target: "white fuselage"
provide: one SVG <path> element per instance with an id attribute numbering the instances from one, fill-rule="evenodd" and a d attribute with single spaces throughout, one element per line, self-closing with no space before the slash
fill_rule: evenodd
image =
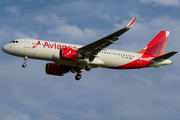
<path id="1" fill-rule="evenodd" d="M 58 59 L 58 60 L 54 58 L 54 54 L 59 51 L 61 47 L 70 47 L 74 49 L 76 49 L 82 47 L 81 45 L 78 45 L 63 43 L 54 42 L 41 40 L 31 39 L 16 39 L 14 44 L 13 42 L 12 42 L 3 46 L 4 51 L 9 54 L 21 57 L 28 56 L 28 58 L 29 58 L 52 61 L 61 64 L 71 66 L 76 66 L 75 61 L 67 61 Z M 106 49 L 107 50 L 103 50 L 97 54 L 97 57 L 92 61 L 88 63 L 92 65 L 95 67 L 115 67 L 123 65 L 133 61 L 138 58 L 142 56 L 142 54 L 135 53 L 131 52 L 119 51 L 118 50 Z M 38 41 L 40 41 L 40 44 L 38 44 Z"/>
<path id="2" fill-rule="evenodd" d="M 86 61 L 84 64 L 82 60 L 82 62 L 76 61 L 71 61 L 59 59 L 59 52 L 61 48 L 68 48 L 77 49 L 83 46 L 79 45 L 71 44 L 55 42 L 47 41 L 43 40 L 31 39 L 27 38 L 29 39 L 17 39 L 3 46 L 2 49 L 5 52 L 9 54 L 21 57 L 23 57 L 27 56 L 28 58 L 44 60 L 52 61 L 59 64 L 68 66 L 81 67 L 85 66 L 87 63 Z M 143 54 L 136 53 L 132 52 L 121 51 L 109 49 L 106 49 L 99 52 L 93 61 L 89 61 L 88 65 L 89 64 L 93 67 L 99 67 L 114 68 L 116 67 L 125 65 L 134 61 L 136 61 L 139 65 L 140 67 L 134 67 L 137 68 L 141 68 L 143 58 L 138 60 Z M 152 64 L 145 67 L 157 67 L 163 65 L 170 64 L 173 62 L 169 60 L 165 60 L 167 61 Z M 145 61 L 148 58 L 144 58 Z"/>

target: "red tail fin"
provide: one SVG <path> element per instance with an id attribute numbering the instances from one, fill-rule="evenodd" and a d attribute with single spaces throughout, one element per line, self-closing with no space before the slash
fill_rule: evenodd
<path id="1" fill-rule="evenodd" d="M 147 54 L 155 56 L 159 56 L 164 54 L 165 49 L 166 45 L 169 35 L 170 32 L 168 31 L 161 31 L 147 46 L 142 50 L 139 52 L 137 53 L 146 54 Z"/>

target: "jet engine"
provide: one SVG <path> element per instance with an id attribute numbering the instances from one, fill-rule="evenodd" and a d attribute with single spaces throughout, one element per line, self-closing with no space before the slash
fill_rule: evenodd
<path id="1" fill-rule="evenodd" d="M 59 76 L 63 76 L 67 71 L 68 73 L 68 70 L 64 69 L 62 65 L 57 64 L 53 63 L 47 63 L 45 69 L 46 74 L 55 75 Z"/>
<path id="2" fill-rule="evenodd" d="M 81 56 L 78 50 L 76 50 L 69 48 L 61 48 L 59 53 L 60 57 L 59 55 L 60 59 L 67 60 L 79 61 L 77 60 L 82 57 L 82 54 Z"/>

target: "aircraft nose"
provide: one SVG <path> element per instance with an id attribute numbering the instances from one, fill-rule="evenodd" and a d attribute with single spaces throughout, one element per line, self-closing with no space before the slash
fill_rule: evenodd
<path id="1" fill-rule="evenodd" d="M 1 50 L 2 48 L 2 51 L 7 52 L 8 48 L 8 47 L 7 43 L 6 45 L 2 46 Z"/>

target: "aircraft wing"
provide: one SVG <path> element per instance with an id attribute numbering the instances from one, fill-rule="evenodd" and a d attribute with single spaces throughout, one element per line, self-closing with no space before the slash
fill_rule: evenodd
<path id="1" fill-rule="evenodd" d="M 105 48 L 113 43 L 117 43 L 116 42 L 118 39 L 118 37 L 127 31 L 131 28 L 136 18 L 137 17 L 133 18 L 127 26 L 122 29 L 119 30 L 101 39 L 89 44 L 82 47 L 77 50 L 81 53 L 81 56 L 82 54 L 85 58 L 89 58 L 90 62 L 91 60 L 92 62 L 98 53 L 99 52 Z"/>

